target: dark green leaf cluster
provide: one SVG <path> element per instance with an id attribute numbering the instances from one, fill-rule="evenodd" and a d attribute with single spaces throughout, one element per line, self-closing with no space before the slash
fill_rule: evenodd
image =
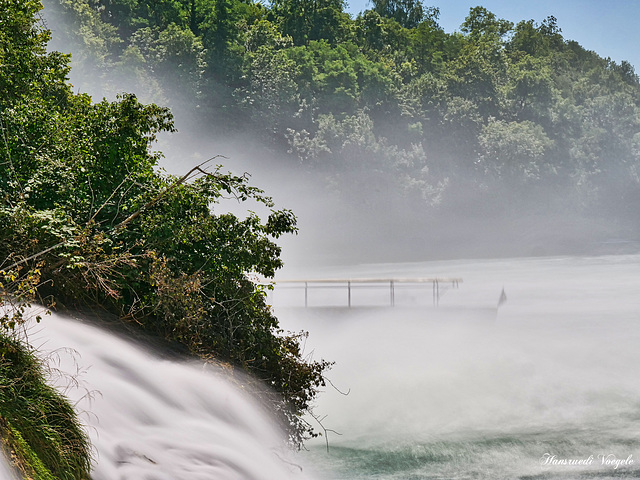
<path id="1" fill-rule="evenodd" d="M 93 103 L 88 96 L 72 94 L 65 80 L 68 58 L 45 50 L 47 35 L 37 21 L 38 2 L 3 2 L 0 16 L 15 27 L 15 35 L 5 37 L 5 51 L 17 56 L 23 68 L 0 70 L 0 83 L 11 91 L 0 108 L 1 135 L 0 216 L 0 267 L 11 281 L 2 283 L 6 293 L 15 294 L 22 284 L 31 289 L 32 298 L 45 298 L 70 308 L 103 308 L 153 333 L 186 345 L 191 353 L 220 360 L 250 373 L 274 389 L 278 399 L 272 400 L 297 445 L 312 431 L 300 416 L 311 406 L 329 363 L 304 359 L 299 336 L 282 333 L 266 301 L 265 289 L 257 277 L 272 277 L 281 264 L 280 249 L 273 240 L 283 234 L 296 232 L 296 218 L 289 210 L 274 210 L 271 199 L 249 183 L 248 175 L 233 175 L 203 162 L 181 177 L 167 176 L 156 170 L 158 155 L 150 152 L 157 133 L 174 130 L 172 116 L 166 108 L 141 104 L 134 95 L 120 95 L 116 101 Z M 242 201 L 252 199 L 272 210 L 265 222 L 253 213 L 243 219 L 227 213 L 216 213 L 218 202 L 229 197 Z M 60 82 L 56 88 L 47 81 L 38 84 L 43 71 Z M 34 86 L 23 93 L 12 92 L 21 81 Z"/>

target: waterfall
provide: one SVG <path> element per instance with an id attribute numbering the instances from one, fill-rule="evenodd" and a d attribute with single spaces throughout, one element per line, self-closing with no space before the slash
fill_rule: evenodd
<path id="1" fill-rule="evenodd" d="M 17 474 L 9 465 L 6 459 L 0 454 L 0 477 L 4 480 L 18 480 Z"/>
<path id="2" fill-rule="evenodd" d="M 292 453 L 284 446 L 282 433 L 256 400 L 229 381 L 223 372 L 198 364 L 162 359 L 143 348 L 108 331 L 54 313 L 32 327 L 28 333 L 29 342 L 47 355 L 52 374 L 52 380 L 77 406 L 95 448 L 95 467 L 92 473 L 93 480 L 225 480 L 280 480 L 307 478 L 306 473 L 291 457 Z"/>

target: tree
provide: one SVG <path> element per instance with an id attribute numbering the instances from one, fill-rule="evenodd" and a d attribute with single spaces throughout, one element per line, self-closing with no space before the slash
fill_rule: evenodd
<path id="1" fill-rule="evenodd" d="M 193 109 L 203 98 L 204 75 L 207 65 L 205 59 L 206 52 L 200 39 L 189 30 L 171 23 L 166 29 L 160 30 L 147 27 L 139 29 L 132 36 L 125 55 L 140 55 L 140 64 L 144 69 L 146 74 L 158 81 L 162 91 L 161 95 L 170 100 L 174 107 L 187 105 Z M 121 68 L 126 66 L 121 64 Z"/>
<path id="2" fill-rule="evenodd" d="M 213 132 L 261 135 L 277 153 L 293 162 L 313 157 L 314 168 L 365 165 L 368 160 L 389 164 L 379 169 L 409 185 L 449 181 L 451 192 L 475 184 L 479 193 L 488 177 L 527 179 L 528 184 L 539 184 L 537 176 L 548 178 L 559 196 L 569 191 L 588 190 L 593 201 L 612 206 L 618 191 L 635 192 L 638 164 L 635 110 L 640 103 L 640 86 L 634 69 L 626 62 L 616 63 L 563 38 L 557 19 L 551 16 L 539 23 L 529 19 L 514 25 L 482 7 L 472 8 L 459 31 L 447 35 L 437 23 L 439 10 L 427 8 L 418 0 L 380 0 L 353 20 L 343 12 L 342 0 L 275 0 L 267 6 L 236 0 L 54 0 L 62 3 L 91 4 L 96 8 L 90 22 L 85 8 L 75 9 L 87 18 L 81 33 L 102 52 L 108 44 L 118 53 L 108 60 L 125 65 L 145 82 L 145 91 L 154 92 L 158 102 L 168 102 L 163 81 L 177 75 L 184 94 L 197 94 L 200 123 Z M 333 131 L 337 142 L 352 125 L 361 125 L 359 131 L 373 134 L 372 144 L 349 142 L 345 148 L 325 145 Z M 524 141 L 521 170 L 508 171 L 519 162 L 504 161 L 519 150 L 509 135 Z M 115 28 L 122 36 L 122 44 L 106 42 Z M 102 20 L 114 23 L 105 29 L 94 23 L 99 9 Z M 395 166 L 409 163 L 422 166 L 399 171 Z M 46 114 L 40 114 L 44 123 L 31 125 L 36 130 L 46 125 Z M 415 191 L 398 187 L 397 192 Z"/>
<path id="3" fill-rule="evenodd" d="M 373 10 L 383 17 L 393 19 L 405 28 L 411 29 L 415 28 L 427 19 L 438 19 L 439 11 L 436 7 L 425 8 L 420 0 L 373 0 Z"/>
<path id="4" fill-rule="evenodd" d="M 344 5 L 344 0 L 273 0 L 271 7 L 271 12 L 273 16 L 273 21 L 278 24 L 283 34 L 291 36 L 295 45 L 304 45 L 313 40 L 325 40 L 331 43 L 335 43 L 344 37 L 342 33 L 342 25 L 346 20 L 347 16 L 343 13 Z"/>
<path id="5" fill-rule="evenodd" d="M 269 45 L 264 45 L 257 48 L 257 52 L 246 58 L 251 61 L 247 68 L 248 85 L 235 91 L 235 95 L 241 98 L 242 105 L 255 125 L 256 131 L 268 132 L 271 141 L 277 141 L 282 138 L 287 128 L 293 128 L 294 124 L 304 120 L 304 107 L 299 86 L 296 81 L 300 74 L 300 70 L 293 59 L 289 58 L 283 50 Z"/>
<path id="6" fill-rule="evenodd" d="M 438 25 L 437 20 L 438 15 L 435 12 L 418 25 L 412 32 L 412 44 L 413 56 L 419 66 L 419 73 L 423 73 L 426 71 L 432 71 L 440 68 L 445 59 L 444 56 L 444 44 L 446 35 L 442 28 Z"/>
<path id="7" fill-rule="evenodd" d="M 459 53 L 446 66 L 443 73 L 449 84 L 449 88 L 454 95 L 468 99 L 477 104 L 482 115 L 486 118 L 493 116 L 498 116 L 502 101 L 501 86 L 505 83 L 507 66 L 502 38 L 513 26 L 511 22 L 495 18 L 494 14 L 482 7 L 476 7 L 471 9 L 461 28 L 466 35 Z"/>
<path id="8" fill-rule="evenodd" d="M 40 4 L 33 0 L 22 2 L 11 2 L 0 5 L 3 15 L 0 16 L 0 53 L 2 60 L 0 67 L 0 108 L 5 109 L 24 98 L 36 95 L 48 102 L 64 102 L 70 91 L 66 79 L 70 70 L 68 66 L 69 56 L 55 52 L 47 53 L 46 44 L 50 38 L 50 32 L 35 28 L 36 21 L 33 17 L 35 9 Z"/>
<path id="9" fill-rule="evenodd" d="M 536 58 L 527 54 L 517 61 L 509 64 L 507 73 L 508 81 L 506 88 L 506 97 L 513 102 L 513 110 L 518 119 L 525 120 L 539 120 L 547 116 L 553 100 L 553 89 L 552 72 L 546 58 Z"/>
<path id="10" fill-rule="evenodd" d="M 6 94 L 0 101 L 2 139 L 1 160 L 5 166 L 0 177 L 0 270 L 16 280 L 8 285 L 30 284 L 36 296 L 53 299 L 59 306 L 102 308 L 119 316 L 123 320 L 186 346 L 192 354 L 208 359 L 214 357 L 253 374 L 276 392 L 270 402 L 289 431 L 292 442 L 298 445 L 313 430 L 302 419 L 324 381 L 323 372 L 330 364 L 303 358 L 302 334 L 284 334 L 265 300 L 265 289 L 255 276 L 271 277 L 282 264 L 276 238 L 296 231 L 296 217 L 288 210 L 276 210 L 270 198 L 248 183 L 248 175 L 234 175 L 201 163 L 179 179 L 156 171 L 159 155 L 150 149 L 158 133 L 173 130 L 173 119 L 168 109 L 140 103 L 134 95 L 126 94 L 113 101 L 92 102 L 88 96 L 72 94 L 65 79 L 69 58 L 45 51 L 48 34 L 33 17 L 39 9 L 38 1 L 3 4 L 9 11 L 0 21 L 15 28 L 0 30 L 4 61 L 19 62 L 20 68 L 0 70 L 0 84 Z M 241 218 L 214 210 L 226 195 L 241 201 L 253 199 L 272 211 L 264 221 L 254 214 Z"/>
<path id="11" fill-rule="evenodd" d="M 494 50 L 490 44 L 481 43 L 466 45 L 457 57 L 446 64 L 443 70 L 443 75 L 446 80 L 448 89 L 453 96 L 466 99 L 477 106 L 479 111 L 484 118 L 499 115 L 500 107 L 503 97 L 501 89 L 506 77 L 506 66 L 501 52 Z"/>
<path id="12" fill-rule="evenodd" d="M 483 7 L 475 7 L 470 9 L 470 13 L 465 19 L 461 27 L 461 31 L 466 34 L 474 41 L 482 40 L 489 41 L 494 41 L 502 39 L 513 27 L 513 23 L 503 19 L 498 19 L 494 14 Z"/>
<path id="13" fill-rule="evenodd" d="M 552 147 L 553 143 L 547 136 L 540 126 L 528 121 L 520 122 L 508 122 L 491 120 L 483 129 L 479 139 L 481 149 L 480 164 L 485 170 L 485 172 L 507 181 L 511 185 L 521 185 L 539 180 L 547 174 L 552 173 L 553 168 L 546 160 L 545 154 Z"/>

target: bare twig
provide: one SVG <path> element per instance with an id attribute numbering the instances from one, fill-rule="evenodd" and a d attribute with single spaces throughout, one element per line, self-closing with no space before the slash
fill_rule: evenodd
<path id="1" fill-rule="evenodd" d="M 65 244 L 67 241 L 62 241 L 44 250 L 30 256 L 21 260 L 16 262 L 8 267 L 2 270 L 10 270 L 22 264 L 39 257 Z"/>
<path id="2" fill-rule="evenodd" d="M 275 451 L 273 453 L 280 461 L 293 467 L 299 468 L 300 472 L 303 472 L 303 468 L 301 465 L 297 464 L 285 459 Z"/>
<path id="3" fill-rule="evenodd" d="M 211 175 L 200 167 L 217 158 L 227 158 L 221 155 L 217 155 L 209 159 L 194 167 L 188 172 L 170 186 L 161 191 L 158 195 L 144 205 L 137 211 L 116 226 L 116 229 L 120 229 L 126 226 L 139 216 L 142 212 L 156 204 L 159 201 L 168 193 L 188 180 L 194 172 L 199 172 L 205 175 Z"/>
<path id="4" fill-rule="evenodd" d="M 123 185 L 131 176 L 131 174 L 124 179 L 122 181 L 100 207 L 93 215 L 89 220 L 87 223 L 87 225 L 93 221 L 100 212 L 114 196 Z"/>
<path id="5" fill-rule="evenodd" d="M 326 414 L 324 417 L 320 418 L 313 413 L 313 412 L 309 410 L 308 412 L 311 416 L 318 424 L 323 431 L 324 433 L 325 441 L 326 445 L 327 453 L 329 452 L 329 444 L 328 433 L 330 432 L 335 434 L 341 436 L 342 434 L 332 429 L 327 429 L 322 422 L 326 419 Z"/>
<path id="6" fill-rule="evenodd" d="M 325 379 L 324 380 L 330 384 L 337 392 L 345 396 L 348 396 L 350 393 L 350 387 L 349 389 L 346 393 L 341 391 L 341 390 L 336 387 L 331 380 L 325 377 Z"/>

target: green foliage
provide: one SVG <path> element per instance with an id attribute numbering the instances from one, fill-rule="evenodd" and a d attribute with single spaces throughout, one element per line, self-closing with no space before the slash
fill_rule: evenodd
<path id="1" fill-rule="evenodd" d="M 77 415 L 70 404 L 53 388 L 47 384 L 42 364 L 30 347 L 3 333 L 0 337 L 0 431 L 6 448 L 11 450 L 19 468 L 26 477 L 41 480 L 88 480 L 91 464 L 90 446 L 86 433 L 81 429 Z"/>
<path id="2" fill-rule="evenodd" d="M 36 300 L 37 291 L 41 284 L 41 273 L 39 268 L 35 268 L 30 270 L 26 270 L 19 265 L 12 265 L 12 270 L 8 271 L 0 271 L 0 294 L 2 298 L 0 305 L 2 315 L 0 318 L 0 328 L 4 331 L 0 335 L 10 334 L 20 329 L 30 320 L 41 321 L 42 317 L 39 314 L 32 318 L 28 315 L 31 307 L 31 303 Z"/>
<path id="3" fill-rule="evenodd" d="M 264 45 L 250 45 L 256 51 L 246 56 L 247 66 L 246 74 L 247 84 L 237 89 L 235 95 L 241 99 L 240 105 L 254 123 L 266 126 L 265 130 L 272 136 L 277 136 L 288 127 L 292 119 L 304 121 L 305 111 L 300 107 L 301 99 L 300 83 L 295 80 L 300 77 L 301 72 L 294 59 L 290 58 L 278 45 L 286 44 L 286 38 L 277 36 L 265 37 L 269 33 L 267 29 L 265 34 L 260 34 L 261 38 L 251 35 L 249 39 L 264 42 Z M 272 26 L 268 22 L 264 21 L 262 25 L 257 24 L 255 29 Z"/>
<path id="4" fill-rule="evenodd" d="M 74 53 L 74 58 L 76 65 L 84 70 L 83 74 L 89 75 L 91 70 L 113 62 L 113 55 L 118 52 L 122 44 L 122 39 L 118 34 L 118 29 L 113 25 L 102 21 L 99 12 L 88 3 L 71 0 L 44 0 L 43 4 L 49 14 L 49 20 L 56 24 L 64 26 L 64 28 L 59 28 L 55 39 L 51 39 L 51 45 L 55 47 L 59 45 L 71 46 Z M 56 9 L 56 4 L 63 8 Z M 60 11 L 64 8 L 65 14 Z"/>
<path id="5" fill-rule="evenodd" d="M 342 25 L 347 19 L 343 12 L 344 4 L 343 0 L 273 0 L 271 11 L 274 20 L 279 26 L 283 34 L 291 36 L 296 45 L 304 45 L 311 41 L 325 40 L 333 43 L 339 41 L 342 37 Z"/>
<path id="6" fill-rule="evenodd" d="M 510 62 L 507 74 L 510 80 L 506 87 L 506 98 L 512 102 L 512 108 L 516 116 L 521 119 L 540 120 L 547 117 L 553 101 L 553 88 L 552 71 L 546 58 L 538 58 L 525 54 L 516 61 Z"/>
<path id="7" fill-rule="evenodd" d="M 201 40 L 192 33 L 189 29 L 170 24 L 166 29 L 160 30 L 156 28 L 147 27 L 139 29 L 131 36 L 130 44 L 122 55 L 132 56 L 139 55 L 138 63 L 148 76 L 153 78 L 163 86 L 163 96 L 176 99 L 182 103 L 195 103 L 201 98 L 204 85 L 204 73 L 207 65 L 205 60 L 206 52 Z"/>
<path id="8" fill-rule="evenodd" d="M 46 53 L 46 44 L 50 37 L 49 31 L 33 28 L 37 21 L 35 17 L 41 6 L 40 2 L 33 0 L 23 1 L 3 1 L 0 6 L 0 106 L 3 110 L 23 98 L 38 96 L 54 102 L 63 102 L 69 91 L 69 87 L 66 83 L 66 77 L 69 71 L 67 64 L 69 57 L 56 52 Z"/>
<path id="9" fill-rule="evenodd" d="M 7 19 L 21 18 L 24 37 L 40 39 L 30 44 L 17 38 L 7 38 L 8 51 L 18 52 L 10 42 L 28 46 L 20 54 L 26 67 L 19 72 L 3 70 L 0 80 L 8 87 L 52 69 L 51 77 L 61 79 L 57 89 L 48 85 L 20 94 L 8 95 L 0 111 L 2 130 L 0 192 L 0 268 L 4 268 L 3 292 L 14 297 L 18 308 L 1 319 L 7 329 L 15 328 L 23 319 L 25 301 L 48 299 L 61 307 L 101 307 L 166 339 L 183 343 L 194 354 L 222 361 L 251 373 L 274 389 L 273 406 L 290 432 L 291 441 L 297 445 L 314 432 L 301 418 L 324 383 L 323 373 L 330 364 L 303 358 L 302 335 L 282 332 L 266 301 L 265 287 L 258 283 L 258 276 L 270 278 L 282 264 L 276 238 L 296 231 L 296 218 L 289 210 L 275 210 L 272 200 L 259 189 L 248 184 L 248 175 L 234 175 L 201 163 L 179 179 L 156 171 L 157 155 L 149 150 L 158 133 L 173 130 L 173 119 L 167 108 L 141 104 L 133 94 L 121 95 L 113 102 L 93 103 L 88 96 L 71 94 L 63 78 L 67 71 L 66 57 L 47 53 L 42 43 L 49 37 L 26 14 L 36 15 L 37 4 L 30 10 L 6 9 Z M 158 68 L 183 62 L 198 66 L 198 41 L 190 32 L 170 23 L 165 30 L 138 29 L 138 50 Z M 219 202 L 229 197 L 239 201 L 254 200 L 272 211 L 264 221 L 252 213 L 246 219 L 215 211 Z"/>
<path id="10" fill-rule="evenodd" d="M 529 121 L 519 122 L 509 122 L 492 120 L 484 127 L 479 139 L 481 151 L 480 163 L 485 169 L 498 177 L 507 178 L 512 182 L 523 183 L 538 180 L 546 174 L 552 173 L 553 166 L 545 163 L 545 153 L 553 146 L 553 142 L 547 137 L 542 127 Z"/>
<path id="11" fill-rule="evenodd" d="M 439 14 L 439 10 L 433 7 L 429 8 L 425 8 L 420 0 L 373 0 L 373 10 L 377 12 L 380 16 L 393 19 L 405 28 L 414 28 L 420 25 L 425 19 L 430 18 L 436 20 Z"/>
<path id="12" fill-rule="evenodd" d="M 461 31 L 469 36 L 472 41 L 478 41 L 482 40 L 491 42 L 501 40 L 513 27 L 513 23 L 502 19 L 498 19 L 494 14 L 483 7 L 478 6 L 471 9 L 469 14 L 465 19 L 461 27 Z"/>

